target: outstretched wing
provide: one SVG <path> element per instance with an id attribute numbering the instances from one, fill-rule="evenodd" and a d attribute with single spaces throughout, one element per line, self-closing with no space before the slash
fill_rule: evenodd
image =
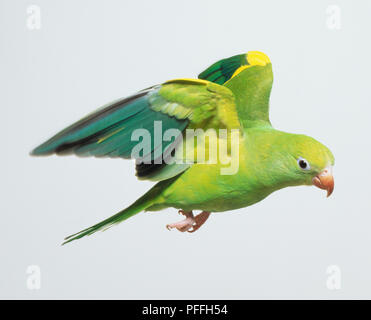
<path id="1" fill-rule="evenodd" d="M 272 67 L 269 57 L 261 52 L 255 51 L 251 51 L 246 54 L 237 55 L 224 59 L 214 63 L 197 77 L 223 85 L 229 88 L 235 96 L 237 101 L 236 106 L 239 118 L 241 123 L 245 128 L 257 125 L 270 125 L 269 116 L 269 100 L 273 79 Z"/>
<path id="2" fill-rule="evenodd" d="M 133 158 L 132 152 L 134 147 L 138 144 L 138 139 L 132 139 L 137 129 L 146 129 L 151 139 L 151 144 L 147 154 L 134 155 L 134 159 L 151 159 L 150 163 L 136 163 L 137 176 L 142 179 L 163 180 L 174 176 L 187 169 L 190 164 L 168 165 L 163 161 L 157 161 L 160 156 L 162 160 L 167 156 L 166 151 L 175 148 L 180 143 L 182 135 L 186 128 L 201 128 L 205 130 L 212 128 L 239 128 L 240 124 L 237 115 L 233 94 L 229 89 L 208 81 L 188 79 L 170 80 L 163 84 L 146 89 L 128 98 L 118 100 L 101 108 L 60 132 L 32 151 L 32 155 L 73 154 L 82 156 Z M 174 135 L 170 141 L 163 141 L 162 136 L 156 139 L 156 124 L 161 124 L 161 131 L 164 132 L 168 129 L 177 129 L 178 135 Z"/>

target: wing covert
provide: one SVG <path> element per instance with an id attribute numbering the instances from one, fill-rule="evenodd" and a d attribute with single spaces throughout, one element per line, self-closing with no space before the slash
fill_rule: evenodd
<path id="1" fill-rule="evenodd" d="M 263 53 L 258 51 L 250 51 L 246 54 L 243 54 L 220 60 L 212 65 L 199 75 L 199 78 L 215 82 L 229 88 L 233 93 L 236 99 L 236 108 L 238 113 L 238 117 L 242 125 L 246 128 L 254 126 L 263 126 L 270 125 L 269 116 L 269 100 L 273 79 L 272 66 L 269 57 Z"/>

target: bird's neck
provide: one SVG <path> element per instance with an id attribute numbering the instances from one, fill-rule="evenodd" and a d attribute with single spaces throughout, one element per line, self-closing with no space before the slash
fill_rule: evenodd
<path id="1" fill-rule="evenodd" d="M 248 180 L 252 182 L 256 188 L 268 194 L 280 189 L 290 186 L 298 185 L 301 184 L 292 177 L 286 174 L 287 170 L 285 168 L 287 161 L 286 157 L 290 157 L 291 156 L 281 151 L 283 142 L 287 133 L 276 130 L 272 128 L 260 128 L 257 127 L 245 130 L 245 161 L 243 165 L 243 169 L 246 173 Z M 250 169 L 254 167 L 254 171 Z"/>

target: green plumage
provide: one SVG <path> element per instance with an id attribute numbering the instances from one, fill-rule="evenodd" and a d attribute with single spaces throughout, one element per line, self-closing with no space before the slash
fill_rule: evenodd
<path id="1" fill-rule="evenodd" d="M 34 150 L 32 155 L 73 154 L 80 156 L 113 157 L 130 158 L 138 141 L 132 141 L 132 134 L 137 129 L 147 129 L 152 138 L 155 132 L 155 121 L 161 123 L 163 132 L 167 129 L 176 129 L 178 133 L 173 140 L 159 144 L 152 140 L 149 152 L 151 163 L 140 163 L 141 157 L 148 156 L 143 154 L 136 158 L 137 162 L 136 168 L 138 178 L 159 181 L 152 189 L 126 209 L 107 219 L 78 233 L 66 238 L 66 243 L 114 225 L 142 211 L 156 211 L 170 207 L 182 209 L 187 211 L 200 210 L 211 212 L 227 211 L 248 206 L 260 201 L 275 191 L 288 186 L 311 185 L 315 177 L 326 168 L 334 164 L 334 158 L 329 149 L 314 139 L 304 135 L 292 134 L 276 130 L 271 125 L 269 118 L 269 98 L 273 80 L 272 67 L 269 59 L 265 54 L 258 52 L 250 52 L 218 61 L 199 75 L 200 80 L 194 79 L 181 79 L 169 81 L 142 91 L 128 98 L 119 100 L 107 105 L 57 134 Z M 195 163 L 185 163 L 189 158 L 188 152 L 177 152 L 190 145 L 184 140 L 186 129 L 229 129 L 238 129 L 240 134 L 237 143 L 228 139 L 229 148 L 238 147 L 238 169 L 235 174 L 220 174 L 226 165 L 219 161 L 215 164 Z M 182 160 L 182 164 L 153 161 L 160 156 L 166 158 L 173 154 L 167 150 L 173 150 L 177 160 Z M 191 154 L 203 151 L 200 146 L 191 142 Z M 304 158 L 308 165 L 305 170 L 299 166 L 299 160 Z M 219 144 L 224 138 L 216 137 Z M 206 140 L 206 134 L 201 137 Z"/>
<path id="2" fill-rule="evenodd" d="M 129 218 L 143 210 L 144 210 L 153 205 L 161 194 L 175 179 L 173 178 L 161 182 L 157 184 L 150 190 L 140 198 L 131 205 L 125 209 L 110 217 L 94 225 L 75 234 L 69 236 L 65 238 L 65 242 L 62 244 L 65 244 L 72 241 L 94 233 L 98 230 L 104 230 Z"/>
<path id="3" fill-rule="evenodd" d="M 248 65 L 248 60 L 247 62 L 246 54 L 242 54 L 240 55 L 236 55 L 229 58 L 223 59 L 215 63 L 208 68 L 206 70 L 199 74 L 198 78 L 210 81 L 221 85 L 228 81 L 239 67 L 246 65 Z"/>

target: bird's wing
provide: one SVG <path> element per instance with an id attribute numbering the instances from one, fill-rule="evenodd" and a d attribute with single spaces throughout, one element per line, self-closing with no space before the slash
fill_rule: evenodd
<path id="1" fill-rule="evenodd" d="M 218 61 L 199 74 L 198 77 L 200 79 L 206 80 L 222 85 L 230 79 L 231 79 L 234 74 L 236 70 L 243 66 L 249 65 L 247 58 L 247 54 L 241 54 L 226 58 Z"/>
<path id="2" fill-rule="evenodd" d="M 73 154 L 82 156 L 133 158 L 132 153 L 134 146 L 138 145 L 138 137 L 133 140 L 132 136 L 136 129 L 146 129 L 151 138 L 151 144 L 147 154 L 141 154 L 140 158 L 151 159 L 150 163 L 137 163 L 136 169 L 138 178 L 158 181 L 167 179 L 180 173 L 188 168 L 190 164 L 168 165 L 163 161 L 155 161 L 158 157 L 165 158 L 167 150 L 174 150 L 179 143 L 186 128 L 201 128 L 205 130 L 211 128 L 220 129 L 218 128 L 236 129 L 240 127 L 235 106 L 234 96 L 228 88 L 204 80 L 190 79 L 169 80 L 163 84 L 146 89 L 130 97 L 116 101 L 101 108 L 60 132 L 32 151 L 32 155 L 45 155 L 56 154 L 60 155 Z M 159 139 L 155 139 L 159 124 L 163 133 L 168 129 L 177 129 L 178 135 L 173 135 L 171 141 L 163 141 L 161 134 Z"/>
<path id="3" fill-rule="evenodd" d="M 223 59 L 215 63 L 197 76 L 202 79 L 214 82 L 227 87 L 234 93 L 237 99 L 237 110 L 240 121 L 245 128 L 257 123 L 265 125 L 270 125 L 269 118 L 269 100 L 273 79 L 272 67 L 269 57 L 261 52 L 255 51 L 251 51 L 246 54 L 242 54 Z M 246 99 L 239 99 L 240 96 Z"/>

